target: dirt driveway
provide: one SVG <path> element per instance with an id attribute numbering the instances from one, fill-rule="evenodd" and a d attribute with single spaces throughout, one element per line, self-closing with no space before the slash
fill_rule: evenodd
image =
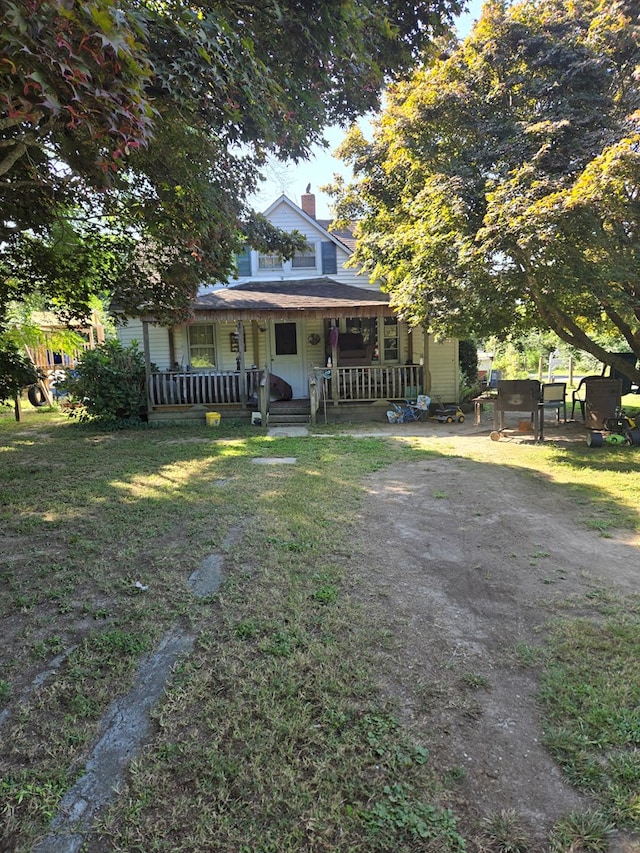
<path id="1" fill-rule="evenodd" d="M 542 643 L 544 629 L 560 604 L 605 587 L 637 592 L 638 541 L 622 537 L 604 538 L 584 525 L 584 509 L 571 503 L 566 493 L 536 475 L 453 456 L 394 466 L 370 475 L 360 520 L 357 549 L 365 558 L 354 570 L 358 590 L 374 619 L 387 626 L 393 639 L 382 660 L 383 688 L 399 699 L 405 721 L 434 757 L 434 765 L 448 770 L 448 779 L 457 795 L 456 812 L 462 815 L 467 832 L 483 817 L 513 808 L 527 826 L 536 851 L 547 850 L 543 840 L 554 821 L 570 812 L 588 808 L 590 803 L 565 783 L 557 766 L 542 746 L 541 723 L 535 697 L 537 687 L 534 670 L 523 665 L 523 654 Z M 638 840 L 618 838 L 612 842 L 611 851 L 640 851 Z M 490 442 L 486 434 L 464 441 Z"/>

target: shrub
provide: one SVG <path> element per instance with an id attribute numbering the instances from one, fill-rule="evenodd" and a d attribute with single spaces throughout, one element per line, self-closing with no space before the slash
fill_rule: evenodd
<path id="1" fill-rule="evenodd" d="M 482 388 L 482 383 L 480 383 L 478 376 L 478 362 L 477 345 L 474 340 L 459 340 L 459 397 L 461 402 L 466 402 L 479 394 Z"/>
<path id="2" fill-rule="evenodd" d="M 146 419 L 145 371 L 144 357 L 135 343 L 125 348 L 116 340 L 110 340 L 95 349 L 87 351 L 75 368 L 60 385 L 67 391 L 75 402 L 75 406 L 69 409 L 70 415 L 77 416 L 82 420 L 96 420 L 106 422 L 126 421 L 137 422 Z"/>

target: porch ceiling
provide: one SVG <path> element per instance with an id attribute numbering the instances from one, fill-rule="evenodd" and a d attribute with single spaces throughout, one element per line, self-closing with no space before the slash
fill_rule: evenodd
<path id="1" fill-rule="evenodd" d="M 378 315 L 393 316 L 388 295 L 378 292 L 340 283 L 328 278 L 251 282 L 219 289 L 196 298 L 192 306 L 198 320 L 221 321 L 291 319 L 292 314 L 307 317 L 349 317 Z"/>

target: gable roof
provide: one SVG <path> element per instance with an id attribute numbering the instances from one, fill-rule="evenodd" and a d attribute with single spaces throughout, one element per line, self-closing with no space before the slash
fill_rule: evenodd
<path id="1" fill-rule="evenodd" d="M 197 297 L 192 306 L 199 320 L 228 321 L 263 319 L 293 319 L 296 312 L 306 317 L 315 316 L 324 318 L 328 316 L 343 317 L 370 316 L 375 313 L 393 317 L 393 312 L 389 306 L 389 296 L 381 292 L 339 283 L 331 278 L 249 282 L 217 290 Z"/>
<path id="2" fill-rule="evenodd" d="M 331 232 L 328 230 L 331 220 L 318 220 L 308 214 L 299 206 L 284 194 L 281 194 L 262 214 L 268 218 L 280 204 L 285 204 L 306 222 L 316 228 L 321 234 L 323 238 L 329 240 L 350 254 L 352 253 L 355 246 L 355 241 L 352 234 L 345 232 Z"/>

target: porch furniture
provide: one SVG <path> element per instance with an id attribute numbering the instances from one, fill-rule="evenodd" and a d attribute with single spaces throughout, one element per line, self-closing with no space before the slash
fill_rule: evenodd
<path id="1" fill-rule="evenodd" d="M 588 382 L 598 382 L 603 378 L 599 375 L 587 375 L 581 379 L 576 389 L 572 393 L 571 421 L 573 420 L 576 403 L 579 404 L 583 421 L 585 420 L 585 402 L 586 386 Z"/>
<path id="2" fill-rule="evenodd" d="M 559 423 L 560 417 L 560 409 L 563 409 L 563 420 L 566 424 L 567 417 L 566 402 L 566 383 L 544 383 L 542 386 L 542 394 L 540 402 L 539 413 L 540 417 L 544 420 L 544 412 L 549 409 L 556 412 L 556 422 Z"/>
<path id="3" fill-rule="evenodd" d="M 585 406 L 585 427 L 592 430 L 600 430 L 604 428 L 604 421 L 608 418 L 614 417 L 616 409 L 621 406 L 622 384 L 619 379 L 600 378 L 599 381 L 586 383 Z"/>
<path id="4" fill-rule="evenodd" d="M 504 427 L 504 418 L 505 412 L 525 412 L 529 413 L 534 430 L 538 432 L 540 392 L 540 383 L 536 380 L 499 380 L 497 384 L 497 394 L 494 406 L 494 430 L 500 432 Z"/>

